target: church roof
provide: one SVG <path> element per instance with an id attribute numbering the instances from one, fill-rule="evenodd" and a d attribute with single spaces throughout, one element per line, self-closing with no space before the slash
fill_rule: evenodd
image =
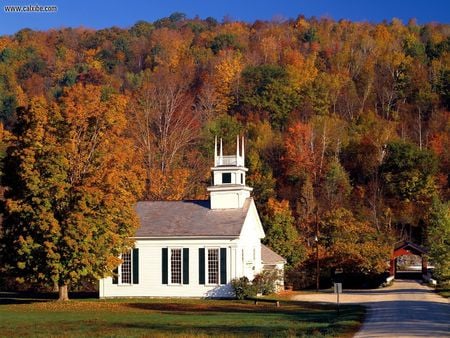
<path id="1" fill-rule="evenodd" d="M 162 238 L 171 237 L 239 237 L 243 225 L 252 199 L 248 197 L 244 204 L 243 208 L 229 209 L 210 209 L 210 204 L 209 200 L 203 201 L 142 201 L 137 203 L 136 209 L 140 222 L 140 226 L 137 230 L 135 237 L 158 237 Z"/>
<path id="2" fill-rule="evenodd" d="M 284 258 L 273 251 L 268 247 L 262 244 L 261 245 L 261 257 L 262 263 L 268 265 L 272 265 L 280 263 L 286 263 L 286 261 Z"/>

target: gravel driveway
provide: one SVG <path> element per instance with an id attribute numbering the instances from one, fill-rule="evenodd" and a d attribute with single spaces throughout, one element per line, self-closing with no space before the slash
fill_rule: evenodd
<path id="1" fill-rule="evenodd" d="M 347 303 L 362 304 L 369 307 L 367 318 L 361 329 L 355 336 L 356 338 L 381 337 L 450 337 L 450 307 L 449 300 L 434 293 L 431 288 L 423 285 L 418 281 L 410 280 L 396 280 L 392 286 L 386 288 L 369 290 L 344 290 L 340 297 L 340 303 Z M 324 302 L 336 302 L 336 295 L 331 293 L 297 295 L 293 299 L 301 301 Z"/>

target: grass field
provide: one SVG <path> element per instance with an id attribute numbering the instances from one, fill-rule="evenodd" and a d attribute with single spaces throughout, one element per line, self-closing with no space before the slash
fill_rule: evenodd
<path id="1" fill-rule="evenodd" d="M 48 337 L 85 337 L 89 336 L 128 337 L 184 337 L 199 336 L 230 337 L 234 336 L 257 337 L 269 336 L 274 337 L 300 336 L 309 337 L 350 337 L 359 327 L 364 316 L 364 308 L 359 306 L 342 306 L 339 316 L 333 306 L 311 304 L 282 300 L 279 308 L 270 303 L 254 305 L 252 301 L 183 299 L 124 299 L 110 300 L 82 299 L 61 303 L 43 299 L 16 298 L 12 295 L 7 296 L 3 295 L 0 299 L 0 337 Z"/>
<path id="2" fill-rule="evenodd" d="M 437 287 L 436 290 L 440 295 L 446 298 L 450 298 L 450 286 L 446 286 L 444 287 Z"/>

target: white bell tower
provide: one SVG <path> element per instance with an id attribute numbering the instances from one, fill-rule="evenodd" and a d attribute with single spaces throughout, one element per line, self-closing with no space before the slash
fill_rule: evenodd
<path id="1" fill-rule="evenodd" d="M 250 196 L 250 192 L 254 189 L 245 185 L 246 172 L 249 170 L 245 167 L 244 150 L 244 137 L 239 143 L 239 136 L 237 136 L 236 143 L 236 155 L 223 155 L 222 139 L 220 139 L 220 149 L 218 154 L 217 136 L 215 139 L 214 167 L 211 167 L 213 184 L 206 189 L 210 194 L 210 203 L 211 209 L 221 209 L 242 208 L 246 199 Z"/>

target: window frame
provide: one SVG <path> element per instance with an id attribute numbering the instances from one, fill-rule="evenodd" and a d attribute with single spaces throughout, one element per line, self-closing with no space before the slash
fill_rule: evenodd
<path id="1" fill-rule="evenodd" d="M 167 285 L 180 286 L 184 285 L 183 284 L 183 256 L 183 248 L 181 247 L 168 247 L 168 256 L 169 256 L 167 261 L 168 265 L 168 276 Z M 172 280 L 172 250 L 180 250 L 180 282 L 178 283 L 173 283 Z"/>
<path id="2" fill-rule="evenodd" d="M 205 285 L 215 285 L 213 286 L 220 285 L 221 268 L 220 259 L 221 252 L 220 254 L 220 247 L 206 247 L 205 250 Z M 210 281 L 209 256 L 209 250 L 216 250 L 217 252 L 217 282 L 215 283 L 211 283 Z"/>
<path id="3" fill-rule="evenodd" d="M 221 178 L 222 184 L 232 184 L 233 180 L 232 179 L 232 173 L 230 172 L 222 172 L 222 176 Z M 224 179 L 224 175 L 229 175 L 229 182 L 225 182 Z"/>
<path id="4" fill-rule="evenodd" d="M 133 251 L 131 248 L 129 251 L 120 255 L 120 257 L 123 261 L 123 255 L 125 254 L 129 254 L 129 260 L 130 264 L 129 275 L 130 281 L 128 282 L 123 282 L 123 275 L 124 275 L 122 270 L 125 262 L 123 262 L 119 265 L 118 270 L 119 274 L 118 275 L 118 285 L 128 286 L 132 286 L 133 284 Z"/>

